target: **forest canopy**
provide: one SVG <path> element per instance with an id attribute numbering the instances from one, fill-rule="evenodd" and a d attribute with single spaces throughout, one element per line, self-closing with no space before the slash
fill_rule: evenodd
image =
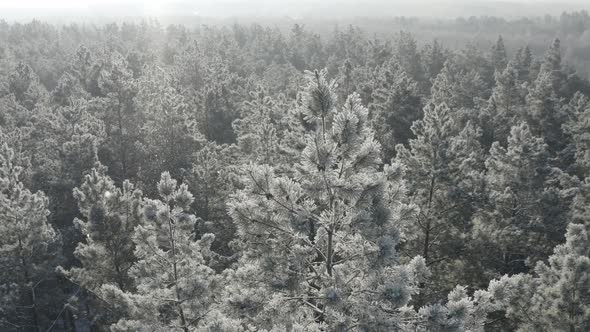
<path id="1" fill-rule="evenodd" d="M 476 17 L 440 21 L 423 19 L 359 19 L 346 25 L 290 22 L 279 24 L 221 23 L 208 25 L 164 24 L 154 20 L 103 24 L 53 24 L 35 20 L 25 23 L 0 22 L 0 331 L 590 331 L 590 16 L 584 11 L 543 18 L 515 19 Z"/>

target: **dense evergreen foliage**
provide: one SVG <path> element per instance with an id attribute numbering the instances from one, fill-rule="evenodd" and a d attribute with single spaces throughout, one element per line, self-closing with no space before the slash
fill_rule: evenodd
<path id="1" fill-rule="evenodd" d="M 176 24 L 164 28 L 154 22 L 111 24 L 98 27 L 80 25 L 54 26 L 35 21 L 25 24 L 0 24 L 0 331 L 559 331 L 582 332 L 590 329 L 590 82 L 562 59 L 564 49 L 575 49 L 572 40 L 553 39 L 542 53 L 524 44 L 512 49 L 502 35 L 486 50 L 472 43 L 449 49 L 438 40 L 416 40 L 408 31 L 386 38 L 370 37 L 355 26 L 336 30 L 327 38 L 296 24 L 289 32 L 259 25 L 202 26 L 192 30 Z M 560 32 L 584 28 L 579 34 L 590 35 L 588 13 L 562 15 Z M 574 65 L 586 72 L 582 59 Z"/>

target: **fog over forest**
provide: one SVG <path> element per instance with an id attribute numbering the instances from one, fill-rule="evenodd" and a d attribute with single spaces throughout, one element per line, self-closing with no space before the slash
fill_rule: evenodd
<path id="1" fill-rule="evenodd" d="M 327 0 L 323 1 L 309 0 L 202 0 L 198 1 L 184 0 L 126 0 L 122 1 L 108 0 L 88 0 L 84 1 L 66 0 L 43 1 L 39 0 L 9 1 L 3 0 L 0 4 L 5 19 L 21 19 L 25 17 L 94 17 L 101 16 L 109 18 L 125 16 L 130 17 L 145 16 L 198 16 L 222 18 L 232 17 L 236 18 L 255 17 L 259 18 L 286 17 L 301 19 L 318 18 L 323 19 L 332 18 L 371 17 L 375 18 L 396 16 L 417 17 L 450 18 L 476 16 L 498 16 L 516 18 L 560 13 L 564 11 L 590 10 L 590 4 L 583 0 L 566 0 L 562 1 L 540 0 L 416 0 L 412 1 L 398 0 Z"/>
<path id="2" fill-rule="evenodd" d="M 590 331 L 590 8 L 588 1 L 479 0 L 403 1 L 139 0 L 0 0 L 0 331 L 15 332 L 169 332 L 385 332 Z"/>

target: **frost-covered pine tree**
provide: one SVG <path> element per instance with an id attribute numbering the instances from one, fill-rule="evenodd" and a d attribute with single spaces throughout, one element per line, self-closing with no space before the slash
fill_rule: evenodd
<path id="1" fill-rule="evenodd" d="M 160 200 L 146 200 L 142 216 L 143 222 L 136 228 L 132 238 L 135 246 L 135 255 L 137 261 L 128 272 L 135 283 L 135 289 L 124 292 L 114 284 L 103 285 L 100 292 L 106 302 L 124 317 L 110 328 L 114 331 L 193 331 L 200 330 L 207 331 L 206 326 L 210 323 L 212 312 L 212 305 L 218 298 L 218 278 L 215 273 L 207 264 L 211 257 L 210 246 L 214 239 L 213 234 L 206 234 L 195 240 L 194 227 L 196 217 L 188 212 L 193 201 L 193 197 L 186 184 L 179 185 L 166 171 L 157 184 Z"/>
<path id="2" fill-rule="evenodd" d="M 412 331 L 418 331 L 422 332 L 431 331 L 446 331 L 453 332 L 458 331 L 481 332 L 486 331 L 486 326 L 493 322 L 489 315 L 504 308 L 502 302 L 497 301 L 494 296 L 497 285 L 495 283 L 491 283 L 487 290 L 475 290 L 471 296 L 467 287 L 458 285 L 449 293 L 444 304 L 440 302 L 422 307 L 418 310 L 417 315 L 412 319 L 414 320 Z"/>
<path id="3" fill-rule="evenodd" d="M 555 38 L 549 48 L 546 52 L 543 61 L 541 62 L 540 73 L 544 72 L 550 75 L 551 79 L 551 82 L 556 90 L 560 91 L 560 89 L 565 87 L 559 86 L 563 83 L 564 75 L 563 77 L 562 66 L 561 45 L 560 40 Z"/>
<path id="4" fill-rule="evenodd" d="M 78 81 L 85 90 L 93 96 L 99 96 L 99 90 L 97 82 L 98 75 L 100 71 L 100 66 L 96 63 L 93 55 L 89 49 L 85 45 L 80 45 L 72 56 L 71 63 L 69 67 L 69 71 Z"/>
<path id="5" fill-rule="evenodd" d="M 500 72 L 505 69 L 508 62 L 507 57 L 506 51 L 504 43 L 502 36 L 499 36 L 496 42 L 491 49 L 491 63 L 495 70 Z"/>
<path id="6" fill-rule="evenodd" d="M 432 84 L 430 98 L 431 102 L 437 105 L 445 103 L 450 109 L 459 110 L 465 108 L 471 109 L 489 97 L 488 88 L 481 74 L 473 69 L 469 70 L 460 61 L 466 61 L 457 56 L 447 59 L 444 66 Z"/>
<path id="7" fill-rule="evenodd" d="M 435 79 L 442 69 L 446 60 L 448 55 L 447 52 L 442 44 L 439 40 L 435 39 L 430 43 L 425 45 L 421 51 L 421 58 L 423 62 L 424 70 L 425 74 L 425 78 L 430 82 Z"/>
<path id="8" fill-rule="evenodd" d="M 568 136 L 570 143 L 567 148 L 566 155 L 574 155 L 574 164 L 570 166 L 582 179 L 590 175 L 590 98 L 580 93 L 576 93 L 572 98 L 568 104 L 568 120 L 564 123 L 563 130 Z"/>
<path id="9" fill-rule="evenodd" d="M 535 134 L 543 137 L 549 146 L 552 152 L 561 150 L 565 142 L 561 126 L 565 123 L 566 117 L 562 109 L 563 105 L 559 97 L 553 81 L 555 79 L 553 71 L 545 68 L 549 66 L 542 66 L 537 78 L 530 86 L 526 99 L 527 113 L 526 111 L 527 120 Z"/>
<path id="10" fill-rule="evenodd" d="M 125 181 L 119 189 L 107 174 L 107 168 L 99 163 L 84 178 L 84 182 L 72 191 L 78 206 L 80 217 L 73 221 L 84 238 L 75 248 L 74 255 L 80 263 L 80 267 L 73 267 L 66 271 L 62 267 L 58 269 L 63 275 L 83 290 L 80 305 L 81 312 L 98 325 L 107 324 L 119 318 L 119 313 L 108 310 L 99 292 L 100 288 L 105 284 L 112 284 L 123 291 L 134 289 L 135 285 L 134 281 L 128 274 L 129 270 L 136 259 L 134 255 L 134 244 L 131 239 L 135 228 L 141 222 L 143 199 L 141 190 L 135 189 L 131 182 Z"/>
<path id="11" fill-rule="evenodd" d="M 226 50 L 220 51 L 221 46 L 230 48 L 237 47 L 234 40 L 230 38 L 223 38 L 225 45 L 221 45 L 216 41 L 210 40 L 197 44 L 196 42 L 191 44 L 178 54 L 175 60 L 175 76 L 183 88 L 182 94 L 190 108 L 195 110 L 194 116 L 198 122 L 200 131 L 207 140 L 222 143 L 229 143 L 236 139 L 230 125 L 236 118 L 240 103 L 247 98 L 249 90 L 245 89 L 247 81 L 230 71 L 230 61 L 216 52 L 222 52 L 228 54 L 240 54 L 237 50 L 233 53 Z"/>
<path id="12" fill-rule="evenodd" d="M 76 203 L 71 192 L 82 180 L 84 174 L 90 170 L 98 159 L 97 153 L 100 145 L 105 140 L 105 133 L 103 123 L 89 112 L 87 101 L 81 100 L 71 100 L 70 104 L 66 106 L 49 107 L 48 105 L 39 105 L 32 112 L 22 113 L 25 109 L 21 107 L 13 109 L 9 107 L 5 108 L 6 121 L 1 130 L 0 139 L 8 143 L 15 152 L 15 158 L 22 160 L 26 159 L 30 166 L 25 168 L 27 174 L 23 174 L 23 180 L 32 188 L 43 191 L 48 196 L 48 207 L 51 212 L 49 220 L 62 237 L 63 243 L 63 250 L 68 260 L 73 258 L 72 253 L 79 239 L 79 234 L 71 224 L 77 213 Z M 13 105 L 10 99 L 5 99 L 0 107 Z M 24 164 L 19 161 L 20 166 Z"/>
<path id="13" fill-rule="evenodd" d="M 79 243 L 74 254 L 81 263 L 82 267 L 76 267 L 64 272 L 66 276 L 78 284 L 91 291 L 95 292 L 104 284 L 114 284 L 122 290 L 129 290 L 134 288 L 133 280 L 128 276 L 128 271 L 134 262 L 134 245 L 131 239 L 135 227 L 141 223 L 143 200 L 142 192 L 134 187 L 129 181 L 125 181 L 120 189 L 107 174 L 107 168 L 99 163 L 85 177 L 80 187 L 74 189 L 74 196 L 77 201 L 81 217 L 74 221 L 84 238 L 83 242 Z"/>
<path id="14" fill-rule="evenodd" d="M 486 162 L 486 182 L 489 198 L 489 205 L 480 210 L 474 220 L 476 237 L 486 243 L 486 268 L 503 273 L 517 273 L 527 270 L 527 259 L 534 260 L 546 258 L 551 252 L 552 248 L 562 240 L 567 221 L 565 217 L 568 202 L 567 195 L 561 190 L 556 171 L 550 167 L 548 149 L 543 139 L 532 134 L 527 123 L 522 123 L 512 128 L 507 147 L 503 147 L 497 142 L 493 144 Z"/>
<path id="15" fill-rule="evenodd" d="M 0 148 L 0 330 L 21 330 L 26 331 L 39 330 L 43 319 L 40 312 L 40 298 L 46 295 L 38 293 L 41 284 L 53 278 L 53 271 L 60 254 L 59 247 L 60 243 L 59 236 L 48 222 L 47 218 L 49 214 L 47 197 L 41 192 L 32 193 L 25 187 L 20 178 L 22 168 L 14 163 L 14 152 L 4 143 Z"/>
<path id="16" fill-rule="evenodd" d="M 408 256 L 422 255 L 427 263 L 433 270 L 432 284 L 428 284 L 422 295 L 426 297 L 437 289 L 451 289 L 457 278 L 465 278 L 467 267 L 462 265 L 465 259 L 463 253 L 467 245 L 470 217 L 473 213 L 481 194 L 482 180 L 481 172 L 483 167 L 482 152 L 479 142 L 481 130 L 470 122 L 460 131 L 457 124 L 456 113 L 444 104 L 438 105 L 428 104 L 424 109 L 424 118 L 414 123 L 411 128 L 417 138 L 410 140 L 408 148 L 399 144 L 393 163 L 403 165 L 406 171 L 407 193 L 409 202 L 416 207 L 410 215 L 403 219 L 406 230 L 406 239 L 401 250 Z M 461 268 L 465 272 L 459 275 L 454 272 Z"/>
<path id="17" fill-rule="evenodd" d="M 361 99 L 367 103 L 371 103 L 371 96 L 376 85 L 377 72 L 382 68 L 388 68 L 387 62 L 390 61 L 397 64 L 398 69 L 400 64 L 391 59 L 391 45 L 388 43 L 382 43 L 376 40 L 370 43 L 371 47 L 371 51 L 365 64 L 361 65 L 349 58 L 345 59 L 337 69 L 338 71 L 334 78 L 335 82 L 335 87 L 338 103 L 344 103 L 349 95 L 355 92 L 359 94 Z M 303 72 L 297 86 L 297 90 L 305 81 Z"/>
<path id="18" fill-rule="evenodd" d="M 85 99 L 89 97 L 88 93 L 84 91 L 83 87 L 78 79 L 73 75 L 66 71 L 60 78 L 57 83 L 57 85 L 51 93 L 51 103 L 55 105 L 62 106 L 66 106 L 71 105 L 73 100 L 81 99 Z"/>
<path id="19" fill-rule="evenodd" d="M 39 78 L 32 68 L 28 65 L 22 62 L 19 62 L 14 70 L 10 75 L 8 79 L 8 90 L 22 106 L 31 111 L 37 104 L 46 102 L 49 96 L 44 86 L 39 82 Z"/>
<path id="20" fill-rule="evenodd" d="M 434 80 L 431 87 L 430 100 L 436 104 L 444 104 L 454 109 L 461 106 L 460 96 L 458 92 L 459 88 L 456 76 L 459 75 L 457 65 L 454 58 L 451 58 L 446 61 L 444 66 Z"/>
<path id="21" fill-rule="evenodd" d="M 421 55 L 418 50 L 417 41 L 410 32 L 401 31 L 395 36 L 395 40 L 393 54 L 395 61 L 398 62 L 403 70 L 413 81 L 420 82 L 424 81 L 424 75 L 423 68 L 421 64 Z"/>
<path id="22" fill-rule="evenodd" d="M 230 275 L 233 281 L 225 290 L 228 315 L 260 328 L 280 330 L 347 330 L 387 330 L 396 328 L 404 323 L 400 318 L 400 311 L 408 302 L 427 271 L 422 258 L 417 257 L 407 265 L 400 265 L 395 254 L 400 231 L 394 224 L 394 216 L 386 195 L 386 175 L 380 171 L 380 146 L 374 139 L 367 120 L 368 112 L 355 93 L 338 110 L 333 84 L 326 79 L 326 70 L 305 73 L 308 83 L 302 96 L 301 108 L 309 128 L 305 135 L 306 146 L 300 162 L 295 165 L 293 173 L 280 174 L 270 166 L 252 164 L 244 172 L 245 188 L 236 193 L 229 205 L 229 212 L 238 227 L 238 244 L 243 250 L 238 267 Z"/>
<path id="23" fill-rule="evenodd" d="M 532 53 L 528 45 L 519 48 L 515 55 L 514 59 L 514 63 L 516 68 L 518 72 L 518 77 L 519 81 L 524 82 L 530 82 L 531 78 L 530 74 L 531 70 L 531 66 L 533 62 L 533 58 Z"/>
<path id="24" fill-rule="evenodd" d="M 383 147 L 385 160 L 390 160 L 395 153 L 395 146 L 398 144 L 407 144 L 408 140 L 414 136 L 410 129 L 413 122 L 421 118 L 422 114 L 422 105 L 419 90 L 418 83 L 412 79 L 395 63 L 390 63 L 385 65 L 381 71 L 372 94 L 372 101 L 369 107 L 373 125 L 376 131 L 376 137 Z"/>
<path id="25" fill-rule="evenodd" d="M 510 133 L 510 127 L 519 119 L 524 119 L 525 90 L 520 84 L 518 77 L 518 72 L 513 61 L 509 62 L 504 70 L 495 72 L 495 85 L 493 89 L 486 108 L 480 113 L 480 122 L 484 130 L 484 144 L 489 147 L 493 142 L 497 141 L 504 146 Z"/>
<path id="26" fill-rule="evenodd" d="M 96 59 L 92 69 L 90 90 L 96 90 L 90 94 L 96 93 L 97 98 L 90 99 L 89 108 L 97 117 L 103 121 L 107 138 L 100 151 L 101 161 L 107 165 L 113 178 L 120 183 L 136 175 L 140 162 L 140 157 L 135 146 L 141 135 L 139 130 L 142 124 L 142 110 L 135 107 L 134 98 L 138 92 L 137 82 L 134 78 L 127 61 L 123 55 L 117 52 L 113 52 L 102 55 Z"/>
<path id="27" fill-rule="evenodd" d="M 515 275 L 510 277 L 506 276 L 489 284 L 496 284 L 495 301 L 503 306 L 506 316 L 515 325 L 517 331 L 561 331 L 582 332 L 590 329 L 590 266 L 590 234 L 588 206 L 589 199 L 588 191 L 589 187 L 587 180 L 573 202 L 572 215 L 565 237 L 565 243 L 558 245 L 547 261 L 539 262 L 531 275 Z"/>
<path id="28" fill-rule="evenodd" d="M 234 236 L 235 227 L 227 213 L 226 203 L 234 189 L 234 182 L 237 176 L 236 169 L 239 162 L 239 149 L 234 145 L 218 145 L 211 142 L 195 154 L 194 161 L 188 180 L 189 186 L 195 197 L 192 206 L 197 217 L 196 226 L 197 237 L 208 232 L 216 235 L 213 249 L 221 254 L 229 255 L 231 251 L 228 245 Z"/>
<path id="29" fill-rule="evenodd" d="M 69 222 L 72 218 L 70 209 L 75 205 L 72 196 L 72 189 L 83 181 L 83 175 L 89 171 L 98 160 L 98 152 L 99 148 L 106 138 L 104 123 L 93 115 L 88 102 L 82 99 L 70 99 L 68 106 L 62 106 L 51 109 L 47 107 L 39 107 L 34 121 L 30 126 L 40 133 L 41 138 L 30 151 L 32 164 L 36 172 L 35 177 L 36 185 L 53 197 L 59 198 L 51 201 L 51 210 L 55 213 L 54 217 L 62 224 L 66 218 Z"/>
<path id="30" fill-rule="evenodd" d="M 336 89 L 338 98 L 340 100 L 344 100 L 355 90 L 353 73 L 354 75 L 354 67 L 350 60 L 346 59 L 340 67 L 338 67 L 337 85 Z"/>
<path id="31" fill-rule="evenodd" d="M 276 109 L 277 106 L 272 98 L 264 88 L 260 87 L 257 90 L 250 93 L 251 101 L 244 102 L 241 114 L 242 118 L 234 121 L 232 125 L 238 137 L 238 144 L 243 152 L 251 155 L 253 160 L 265 164 L 273 164 L 277 162 L 277 156 L 280 143 L 277 128 L 277 122 L 281 119 Z"/>
<path id="32" fill-rule="evenodd" d="M 198 129 L 195 117 L 184 97 L 176 90 L 173 77 L 167 73 L 161 68 L 156 67 L 147 69 L 138 84 L 139 91 L 134 100 L 135 106 L 143 112 L 144 122 L 141 131 L 141 139 L 135 146 L 145 160 L 138 168 L 142 182 L 145 182 L 146 192 L 151 192 L 160 174 L 165 171 L 169 171 L 174 178 L 180 178 L 191 169 L 193 155 L 203 145 L 204 140 Z"/>
<path id="33" fill-rule="evenodd" d="M 250 92 L 250 100 L 243 103 L 241 110 L 241 118 L 234 121 L 232 125 L 237 136 L 238 145 L 242 151 L 246 161 L 250 160 L 261 164 L 280 165 L 296 157 L 289 150 L 288 144 L 293 140 L 293 132 L 298 126 L 297 118 L 292 114 L 288 110 L 290 106 L 282 94 L 276 97 L 269 95 L 268 90 L 260 86 L 254 91 Z"/>

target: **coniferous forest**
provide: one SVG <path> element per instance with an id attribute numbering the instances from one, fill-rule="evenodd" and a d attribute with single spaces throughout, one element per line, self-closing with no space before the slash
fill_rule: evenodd
<path id="1" fill-rule="evenodd" d="M 478 25 L 494 42 L 475 43 L 463 38 L 454 43 L 404 30 L 378 34 L 354 25 L 324 26 L 325 34 L 298 23 L 286 29 L 264 24 L 164 25 L 154 20 L 106 24 L 52 24 L 37 20 L 21 23 L 0 21 L 0 331 L 226 331 L 230 332 L 279 331 L 590 331 L 590 57 L 590 18 L 585 11 L 531 21 L 501 21 L 515 33 L 498 34 L 490 18 L 471 18 L 455 24 Z M 536 32 L 551 37 L 540 47 Z"/>

